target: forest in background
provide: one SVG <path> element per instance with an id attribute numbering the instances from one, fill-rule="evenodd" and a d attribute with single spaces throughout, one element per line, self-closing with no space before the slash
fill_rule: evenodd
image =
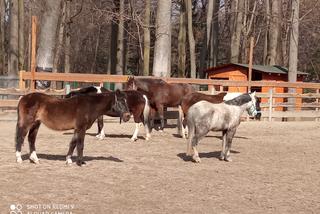
<path id="1" fill-rule="evenodd" d="M 287 66 L 294 75 L 297 70 L 309 73 L 308 81 L 320 81 L 320 0 L 0 0 L 0 75 L 17 76 L 19 70 L 30 70 L 31 16 L 38 16 L 37 57 L 37 66 L 39 71 L 43 70 L 57 72 L 98 73 L 188 77 L 205 77 L 204 70 L 209 67 L 230 63 L 248 63 L 248 50 L 250 37 L 255 37 L 254 58 L 254 64 Z M 289 81 L 295 81 L 293 77 L 289 75 Z"/>

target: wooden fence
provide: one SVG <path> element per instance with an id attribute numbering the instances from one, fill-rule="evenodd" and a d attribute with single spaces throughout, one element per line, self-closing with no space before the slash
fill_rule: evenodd
<path id="1" fill-rule="evenodd" d="M 292 83 L 272 81 L 245 81 L 214 80 L 206 79 L 171 78 L 170 78 L 161 78 L 170 83 L 188 83 L 190 84 L 206 86 L 208 90 L 201 92 L 205 93 L 214 94 L 223 90 L 223 86 L 248 87 L 250 83 L 250 87 L 269 87 L 270 89 L 269 93 L 257 93 L 258 97 L 265 98 L 269 101 L 261 104 L 263 110 L 262 117 L 268 119 L 270 122 L 274 118 L 311 118 L 317 120 L 320 118 L 320 102 L 319 104 L 320 95 L 319 91 L 320 87 L 320 83 Z M 0 108 L 16 108 L 19 96 L 32 92 L 37 91 L 52 95 L 64 95 L 67 91 L 66 89 L 58 90 L 46 89 L 48 90 L 34 90 L 30 86 L 34 84 L 36 80 L 42 80 L 68 82 L 78 82 L 102 84 L 105 83 L 125 83 L 129 76 L 125 75 L 84 74 L 76 73 L 48 73 L 44 72 L 34 73 L 23 71 L 21 71 L 19 77 L 19 89 L 0 89 L 0 95 L 9 97 L 6 99 L 0 99 Z M 302 88 L 306 93 L 301 94 L 279 93 L 274 93 L 276 87 L 293 88 Z M 286 102 L 280 103 L 275 103 L 275 98 L 297 98 L 302 99 L 302 103 L 297 106 L 293 106 Z M 275 111 L 275 107 L 295 107 L 297 110 L 289 111 Z M 17 97 L 15 99 L 11 99 L 12 95 Z M 151 78 L 149 77 L 135 77 L 138 78 Z M 214 90 L 218 88 L 221 90 Z"/>

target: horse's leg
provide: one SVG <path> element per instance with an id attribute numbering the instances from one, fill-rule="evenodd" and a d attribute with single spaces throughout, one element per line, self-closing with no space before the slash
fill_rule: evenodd
<path id="1" fill-rule="evenodd" d="M 25 138 L 28 132 L 28 130 L 27 126 L 23 125 L 21 126 L 20 127 L 19 122 L 17 122 L 16 129 L 16 146 L 15 144 L 16 150 L 16 159 L 17 163 L 22 163 L 21 152 L 21 148 Z"/>
<path id="2" fill-rule="evenodd" d="M 135 141 L 139 138 L 137 138 L 139 130 L 141 123 L 135 123 L 135 130 L 131 138 L 132 141 Z"/>
<path id="3" fill-rule="evenodd" d="M 163 131 L 164 127 L 164 106 L 161 104 L 157 104 L 157 107 L 161 123 L 160 130 Z"/>
<path id="4" fill-rule="evenodd" d="M 150 131 L 151 131 L 149 122 L 149 118 L 151 109 L 149 103 L 149 102 L 146 96 L 144 94 L 145 104 L 143 108 L 143 120 L 142 120 L 144 124 L 146 134 L 146 138 L 144 139 L 149 140 L 151 137 Z"/>
<path id="5" fill-rule="evenodd" d="M 179 116 L 177 121 L 178 129 L 178 135 L 179 135 L 183 138 L 185 139 L 186 138 L 184 126 L 183 127 L 184 114 L 182 110 L 181 105 L 179 105 Z"/>
<path id="6" fill-rule="evenodd" d="M 233 138 L 235 134 L 236 130 L 235 128 L 228 130 L 226 136 L 226 140 L 227 144 L 226 145 L 226 151 L 224 159 L 226 161 L 231 162 L 232 160 L 230 156 L 230 152 Z"/>
<path id="7" fill-rule="evenodd" d="M 193 138 L 191 140 L 192 147 L 193 153 L 192 159 L 197 163 L 200 163 L 201 161 L 200 156 L 199 158 L 199 154 L 197 150 L 198 141 L 198 137 L 197 136 L 193 136 Z"/>
<path id="8" fill-rule="evenodd" d="M 72 164 L 72 160 L 71 158 L 74 150 L 77 144 L 77 137 L 75 136 L 77 136 L 75 133 L 69 145 L 69 149 L 66 157 L 66 164 L 68 165 Z"/>
<path id="9" fill-rule="evenodd" d="M 32 126 L 29 132 L 28 137 L 30 153 L 29 160 L 30 158 L 30 161 L 36 164 L 40 163 L 36 153 L 35 142 L 39 128 L 41 124 L 41 122 L 40 121 L 36 121 Z"/>
<path id="10" fill-rule="evenodd" d="M 83 129 L 79 129 L 81 130 L 77 130 L 75 133 L 77 140 L 77 156 L 78 154 L 77 161 L 77 165 L 80 166 L 86 163 L 83 160 L 83 155 L 84 143 L 85 131 L 87 130 Z"/>
<path id="11" fill-rule="evenodd" d="M 227 135 L 227 131 L 225 130 L 223 131 L 222 132 L 222 148 L 221 153 L 219 158 L 220 160 L 224 160 L 226 152 Z"/>
<path id="12" fill-rule="evenodd" d="M 205 127 L 206 126 L 203 126 L 199 127 L 195 127 L 195 133 L 192 139 L 192 148 L 194 153 L 193 157 L 192 157 L 195 162 L 199 163 L 201 162 L 198 151 L 197 150 L 197 146 L 199 142 L 210 130 Z"/>
<path id="13" fill-rule="evenodd" d="M 103 130 L 104 125 L 103 120 L 103 115 L 97 118 L 98 131 L 98 134 L 95 136 L 101 140 L 103 140 L 105 137 L 104 128 Z"/>
<path id="14" fill-rule="evenodd" d="M 192 146 L 192 142 L 195 135 L 195 125 L 193 123 L 189 123 L 190 132 L 189 133 L 189 137 L 187 141 L 187 150 L 186 154 L 187 156 L 191 156 L 193 155 Z"/>

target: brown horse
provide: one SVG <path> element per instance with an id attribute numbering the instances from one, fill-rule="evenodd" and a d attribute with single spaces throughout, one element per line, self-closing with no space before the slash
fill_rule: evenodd
<path id="1" fill-rule="evenodd" d="M 126 88 L 128 89 L 140 91 L 147 96 L 150 101 L 150 104 L 152 108 L 156 109 L 159 115 L 161 121 L 161 125 L 160 129 L 163 130 L 164 126 L 164 107 L 176 107 L 180 105 L 183 97 L 195 91 L 195 90 L 191 85 L 187 84 L 178 84 L 168 83 L 160 79 L 146 78 L 138 78 L 130 77 L 127 82 Z M 182 124 L 178 124 L 178 128 L 182 126 Z M 153 126 L 153 120 L 152 123 Z"/>
<path id="2" fill-rule="evenodd" d="M 180 113 L 178 114 L 183 117 L 179 118 L 182 122 L 183 126 L 180 134 L 184 139 L 186 136 L 186 130 L 185 130 L 187 122 L 186 119 L 187 113 L 190 107 L 194 104 L 200 101 L 204 101 L 203 100 L 213 103 L 219 103 L 223 102 L 223 99 L 227 93 L 228 92 L 222 92 L 218 94 L 214 95 L 207 95 L 202 93 L 196 92 L 189 94 L 184 97 L 183 98 L 181 104 L 181 108 L 179 108 Z"/>
<path id="3" fill-rule="evenodd" d="M 89 95 L 77 96 L 66 99 L 62 99 L 40 93 L 33 93 L 23 96 L 20 100 L 18 106 L 18 118 L 16 128 L 16 156 L 18 164 L 22 162 L 21 153 L 21 147 L 27 134 L 28 134 L 28 138 L 30 151 L 30 160 L 35 163 L 40 163 L 36 154 L 35 143 L 37 133 L 41 123 L 44 123 L 48 128 L 59 131 L 74 129 L 74 134 L 70 144 L 66 159 L 68 165 L 72 163 L 71 157 L 76 146 L 78 155 L 77 163 L 80 167 L 84 162 L 82 161 L 83 155 L 84 141 L 86 130 L 90 128 L 95 120 L 100 116 L 111 110 L 119 112 L 124 121 L 128 121 L 130 119 L 130 115 L 126 99 L 126 94 L 119 91 L 109 93 L 96 95 Z"/>
<path id="4" fill-rule="evenodd" d="M 144 123 L 146 134 L 146 140 L 149 140 L 151 136 L 150 134 L 149 123 L 148 121 L 150 108 L 148 98 L 144 95 L 138 91 L 121 91 L 126 94 L 127 98 L 127 104 L 130 112 L 133 116 L 136 126 L 135 130 L 131 139 L 133 141 L 137 140 L 139 131 L 140 123 Z M 97 94 L 105 92 L 106 93 L 111 92 L 111 91 L 103 87 L 89 86 L 91 87 L 87 87 L 74 91 L 73 91 L 66 95 L 66 97 L 70 97 L 75 96 L 82 94 Z M 98 134 L 95 136 L 100 139 L 104 139 L 105 135 L 103 127 L 104 126 L 103 121 L 103 116 L 101 116 L 97 119 L 98 129 Z M 105 114 L 112 117 L 120 117 L 119 113 L 111 111 Z"/>

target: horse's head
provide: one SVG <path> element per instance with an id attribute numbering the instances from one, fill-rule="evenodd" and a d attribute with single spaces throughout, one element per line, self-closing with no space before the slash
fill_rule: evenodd
<path id="1" fill-rule="evenodd" d="M 136 88 L 135 89 L 134 77 L 133 76 L 129 76 L 126 84 L 125 85 L 125 90 L 135 90 Z"/>
<path id="2" fill-rule="evenodd" d="M 261 116 L 261 106 L 260 108 L 261 99 L 257 97 L 256 96 L 256 92 L 254 92 L 249 94 L 251 98 L 251 102 L 250 100 L 248 108 L 248 113 L 249 115 L 254 117 L 256 119 L 260 120 Z"/>
<path id="3" fill-rule="evenodd" d="M 115 95 L 115 99 L 114 104 L 112 108 L 112 110 L 119 113 L 121 118 L 125 122 L 129 121 L 130 117 L 130 113 L 129 108 L 127 104 L 127 99 L 126 94 L 120 91 L 121 90 L 116 90 Z"/>

